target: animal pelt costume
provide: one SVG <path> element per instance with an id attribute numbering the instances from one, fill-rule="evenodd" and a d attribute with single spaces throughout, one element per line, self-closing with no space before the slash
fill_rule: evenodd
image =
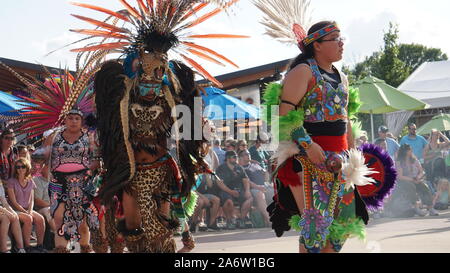
<path id="1" fill-rule="evenodd" d="M 176 105 L 184 104 L 192 111 L 191 124 L 206 124 L 201 115 L 201 111 L 194 112 L 194 98 L 199 97 L 199 91 L 194 82 L 194 72 L 190 67 L 179 61 L 169 61 L 168 52 L 173 53 L 214 84 L 221 84 L 192 58 L 199 57 L 217 64 L 224 62 L 236 65 L 225 57 L 210 49 L 192 42 L 198 38 L 242 38 L 247 36 L 223 34 L 194 35 L 190 32 L 191 28 L 203 22 L 234 4 L 238 0 L 180 0 L 148 1 L 137 0 L 137 9 L 124 0 L 119 0 L 126 9 L 116 12 L 103 8 L 85 4 L 74 4 L 82 7 L 106 13 L 110 16 L 103 22 L 77 15 L 73 16 L 98 27 L 94 30 L 79 29 L 72 31 L 90 36 L 82 40 L 101 37 L 101 41 L 71 51 L 80 52 L 94 52 L 103 51 L 124 53 L 125 57 L 124 61 L 107 61 L 95 77 L 95 98 L 98 121 L 98 132 L 106 172 L 103 176 L 104 183 L 100 189 L 99 196 L 102 203 L 115 212 L 117 208 L 110 202 L 116 199 L 120 202 L 124 192 L 135 198 L 141 218 L 141 227 L 135 230 L 127 230 L 124 221 L 112 216 L 106 219 L 115 219 L 115 225 L 107 223 L 108 228 L 114 225 L 117 229 L 107 231 L 124 236 L 129 250 L 133 252 L 175 252 L 176 248 L 172 234 L 179 225 L 178 219 L 186 219 L 186 213 L 182 206 L 182 199 L 187 198 L 196 179 L 196 175 L 205 171 L 207 167 L 202 158 L 201 148 L 205 139 L 196 140 L 178 139 L 176 153 L 179 164 L 167 152 L 167 138 L 171 137 L 171 130 L 173 126 L 177 127 L 176 117 L 171 116 Z M 142 152 L 155 156 L 163 150 L 166 151 L 164 155 L 154 162 L 142 164 L 135 163 L 135 152 Z M 171 215 L 164 215 L 159 211 L 162 202 L 171 202 Z M 198 13 L 212 6 L 216 6 L 210 11 L 202 15 Z M 119 22 L 126 25 L 118 27 Z"/>

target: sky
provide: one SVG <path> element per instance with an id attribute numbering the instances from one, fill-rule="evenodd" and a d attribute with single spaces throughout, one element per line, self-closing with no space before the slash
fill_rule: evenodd
<path id="1" fill-rule="evenodd" d="M 450 56 L 450 37 L 445 28 L 450 25 L 450 17 L 447 13 L 450 8 L 450 1 L 440 0 L 419 1 L 415 0 L 311 0 L 312 23 L 324 20 L 336 20 L 342 31 L 342 35 L 346 37 L 344 59 L 339 65 L 353 65 L 383 47 L 383 34 L 389 29 L 389 21 L 398 24 L 399 28 L 400 43 L 416 43 L 438 48 Z M 88 24 L 69 15 L 77 14 L 101 20 L 105 18 L 101 13 L 70 5 L 68 0 L 15 0 L 13 1 L 3 1 L 0 11 L 0 38 L 0 57 L 57 67 L 68 67 L 74 70 L 75 54 L 69 52 L 69 47 L 45 57 L 47 53 L 85 36 L 69 32 L 69 29 L 89 28 Z M 227 13 L 213 18 L 193 29 L 197 33 L 227 33 L 249 35 L 249 39 L 211 41 L 203 43 L 229 58 L 239 65 L 240 69 L 230 66 L 223 67 L 207 62 L 199 62 L 215 76 L 295 57 L 300 52 L 296 46 L 279 43 L 268 36 L 264 35 L 264 28 L 259 22 L 263 14 L 248 0 L 241 0 Z M 78 0 L 76 1 L 105 7 L 114 10 L 123 9 L 118 0 Z M 129 0 L 134 6 L 136 0 Z"/>

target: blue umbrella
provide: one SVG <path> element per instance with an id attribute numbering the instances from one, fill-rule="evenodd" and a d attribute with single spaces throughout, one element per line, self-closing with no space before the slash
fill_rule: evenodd
<path id="1" fill-rule="evenodd" d="M 26 107 L 30 106 L 30 104 L 22 102 L 20 101 L 23 101 L 19 98 L 8 93 L 1 91 L 0 92 L 0 115 L 7 116 L 17 116 L 20 114 L 17 111 Z"/>
<path id="2" fill-rule="evenodd" d="M 220 89 L 212 87 L 205 88 L 207 95 L 202 94 L 203 99 L 205 103 L 205 107 L 204 116 L 210 120 L 225 120 L 248 119 L 259 119 L 259 109 L 254 106 L 244 102 L 236 98 L 226 94 L 226 92 Z"/>

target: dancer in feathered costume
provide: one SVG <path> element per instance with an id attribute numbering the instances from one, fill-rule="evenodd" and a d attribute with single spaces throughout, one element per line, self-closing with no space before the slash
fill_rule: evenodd
<path id="1" fill-rule="evenodd" d="M 323 252 L 339 252 L 347 238 L 354 236 L 365 238 L 365 225 L 369 219 L 365 204 L 355 186 L 366 186 L 376 182 L 371 176 L 376 172 L 365 165 L 365 158 L 361 151 L 354 149 L 351 125 L 351 117 L 357 112 L 359 105 L 356 91 L 349 88 L 347 78 L 332 64 L 342 59 L 344 41 L 341 37 L 338 25 L 334 22 L 328 21 L 320 22 L 310 27 L 307 34 L 303 27 L 308 25 L 310 1 L 298 0 L 254 0 L 255 5 L 266 14 L 262 22 L 267 28 L 267 34 L 281 41 L 295 44 L 303 51 L 290 65 L 286 76 L 282 84 L 273 83 L 268 86 L 264 95 L 267 119 L 272 125 L 279 128 L 279 148 L 275 156 L 276 168 L 272 175 L 277 191 L 274 201 L 268 208 L 273 227 L 278 237 L 291 228 L 300 232 L 300 252 L 318 253 Z M 279 117 L 270 112 L 272 106 L 279 106 Z"/>
<path id="2" fill-rule="evenodd" d="M 44 132 L 53 129 L 53 132 L 44 141 L 44 153 L 52 175 L 49 186 L 49 190 L 51 202 L 51 212 L 56 224 L 57 231 L 55 238 L 56 252 L 61 253 L 70 252 L 67 248 L 68 241 L 79 241 L 81 246 L 81 252 L 87 253 L 91 251 L 89 230 L 98 230 L 98 211 L 92 203 L 92 199 L 95 192 L 91 179 L 98 166 L 100 159 L 99 150 L 95 140 L 95 133 L 86 131 L 82 128 L 84 115 L 88 114 L 93 112 L 93 99 L 92 94 L 88 92 L 89 86 L 89 81 L 100 68 L 101 59 L 105 56 L 106 52 L 99 52 L 89 56 L 81 54 L 79 60 L 85 58 L 82 66 L 78 69 L 75 78 L 67 70 L 59 75 L 52 74 L 44 68 L 48 78 L 44 83 L 27 75 L 20 75 L 0 61 L 0 66 L 9 71 L 23 83 L 30 94 L 30 97 L 21 96 L 23 104 L 30 105 L 19 110 L 21 114 L 9 118 L 12 127 L 20 134 L 25 134 L 28 138 L 41 137 Z"/>
<path id="3" fill-rule="evenodd" d="M 191 141 L 184 139 L 177 141 L 178 165 L 168 152 L 167 142 L 172 126 L 177 124 L 170 111 L 177 105 L 182 104 L 193 110 L 194 98 L 200 96 L 194 82 L 193 70 L 179 61 L 169 61 L 168 52 L 183 60 L 197 72 L 215 84 L 220 86 L 219 82 L 213 77 L 193 58 L 198 57 L 217 64 L 229 63 L 236 66 L 232 61 L 220 54 L 193 41 L 197 39 L 212 38 L 242 38 L 247 36 L 224 34 L 195 35 L 190 30 L 233 4 L 238 0 L 166 0 L 162 1 L 150 0 L 137 0 L 136 8 L 124 0 L 118 0 L 126 9 L 117 12 L 101 7 L 84 4 L 75 5 L 108 14 L 109 16 L 104 22 L 78 15 L 74 16 L 97 27 L 93 30 L 80 29 L 71 31 L 89 35 L 86 39 L 101 37 L 101 41 L 71 51 L 80 52 L 88 52 L 102 50 L 125 53 L 126 57 L 123 63 L 112 61 L 105 63 L 95 77 L 95 97 L 98 120 L 99 138 L 106 170 L 103 177 L 104 183 L 100 191 L 100 199 L 113 211 L 114 207 L 111 201 L 117 199 L 122 206 L 124 219 L 116 225 L 107 222 L 107 231 L 124 235 L 128 248 L 133 252 L 175 252 L 176 248 L 172 234 L 179 224 L 178 219 L 186 219 L 186 213 L 182 206 L 182 199 L 188 196 L 196 180 L 196 174 L 203 172 L 208 168 L 201 157 L 200 148 L 205 139 Z M 191 117 L 193 127 L 201 128 L 206 122 L 200 117 L 201 113 L 195 113 Z M 189 249 L 193 248 L 193 237 L 189 234 L 183 234 L 183 241 Z M 202 15 L 198 14 L 211 7 L 211 10 Z"/>

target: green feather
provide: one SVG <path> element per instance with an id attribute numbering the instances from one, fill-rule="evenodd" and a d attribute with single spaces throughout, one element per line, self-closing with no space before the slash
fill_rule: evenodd
<path id="1" fill-rule="evenodd" d="M 186 202 L 183 203 L 183 207 L 185 211 L 185 214 L 189 217 L 191 217 L 193 214 L 197 205 L 198 195 L 195 191 L 191 191 L 191 193 L 187 199 Z"/>
<path id="2" fill-rule="evenodd" d="M 271 108 L 273 106 L 278 106 L 280 103 L 280 99 L 282 92 L 283 88 L 281 84 L 275 82 L 267 85 L 264 91 L 264 93 L 263 97 L 264 103 L 262 106 L 262 114 L 263 112 L 262 119 L 265 121 L 270 125 L 271 123 L 271 117 L 272 113 Z"/>
<path id="3" fill-rule="evenodd" d="M 360 100 L 359 93 L 359 89 L 352 87 L 350 87 L 349 90 L 349 97 L 348 110 L 348 114 L 349 118 L 354 119 L 356 118 L 356 114 L 358 113 L 361 106 L 362 106 L 362 102 Z"/>
<path id="4" fill-rule="evenodd" d="M 357 138 L 355 137 L 360 137 L 362 134 L 362 125 L 360 121 L 358 120 L 353 120 L 352 123 L 352 132 L 354 137 Z"/>
<path id="5" fill-rule="evenodd" d="M 297 232 L 301 232 L 301 226 L 300 228 L 299 223 L 301 220 L 301 216 L 297 215 L 293 215 L 289 221 L 289 226 L 294 230 Z"/>
<path id="6" fill-rule="evenodd" d="M 342 240 L 351 237 L 356 237 L 362 240 L 365 240 L 366 236 L 365 226 L 363 220 L 360 218 L 338 218 L 340 219 L 334 220 L 330 228 L 330 233 L 329 238 L 333 240 Z"/>
<path id="7" fill-rule="evenodd" d="M 290 111 L 287 115 L 279 117 L 280 116 L 274 116 L 274 120 L 272 120 L 272 106 L 278 106 L 280 105 L 283 88 L 281 84 L 275 82 L 267 85 L 263 97 L 264 103 L 262 107 L 262 119 L 274 127 L 278 127 L 279 129 L 278 141 L 287 141 L 292 140 L 292 135 L 291 135 L 294 131 L 296 129 L 303 126 L 304 116 L 304 110 L 302 109 L 294 110 Z M 278 136 L 274 136 L 275 138 Z"/>

